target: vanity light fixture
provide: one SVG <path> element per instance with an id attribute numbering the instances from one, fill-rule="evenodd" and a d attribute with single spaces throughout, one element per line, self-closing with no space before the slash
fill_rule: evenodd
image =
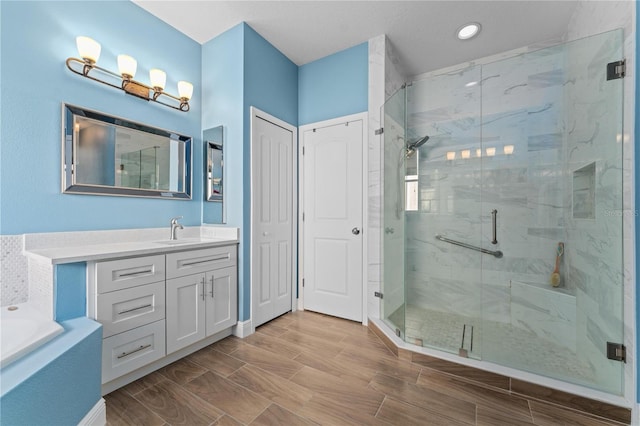
<path id="1" fill-rule="evenodd" d="M 70 57 L 66 60 L 67 67 L 74 73 L 90 79 L 124 91 L 127 93 L 149 101 L 153 101 L 177 110 L 185 112 L 190 110 L 189 101 L 193 94 L 193 85 L 185 81 L 178 81 L 178 97 L 164 91 L 166 83 L 166 73 L 158 69 L 150 69 L 150 86 L 133 79 L 137 69 L 137 61 L 129 55 L 118 55 L 117 61 L 119 74 L 96 65 L 101 51 L 101 45 L 90 37 L 80 36 L 76 38 L 77 48 L 81 59 Z M 120 85 L 115 84 L 95 75 L 97 71 L 104 75 L 121 80 Z M 173 101 L 164 100 L 169 99 Z"/>
<path id="2" fill-rule="evenodd" d="M 481 24 L 474 22 L 472 22 L 465 25 L 458 29 L 457 34 L 458 39 L 463 40 L 468 40 L 478 35 L 481 29 Z"/>

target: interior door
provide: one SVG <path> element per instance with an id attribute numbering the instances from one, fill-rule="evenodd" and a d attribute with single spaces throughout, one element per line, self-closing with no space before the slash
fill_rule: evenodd
<path id="1" fill-rule="evenodd" d="M 362 239 L 363 211 L 362 199 L 363 121 L 358 120 L 305 131 L 303 136 L 304 198 L 303 203 L 304 225 L 304 308 L 310 310 L 357 321 L 363 321 L 362 304 L 362 255 L 363 243 Z"/>
<path id="2" fill-rule="evenodd" d="M 252 245 L 251 249 L 253 313 L 253 325 L 258 326 L 292 309 L 293 245 L 294 209 L 293 205 L 294 183 L 293 157 L 294 145 L 294 136 L 293 131 L 258 115 L 252 121 Z"/>

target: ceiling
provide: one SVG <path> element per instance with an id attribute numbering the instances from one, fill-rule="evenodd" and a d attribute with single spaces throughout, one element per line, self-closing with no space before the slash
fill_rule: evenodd
<path id="1" fill-rule="evenodd" d="M 577 1 L 484 1 L 480 0 L 466 1 L 305 1 L 246 1 L 132 0 L 138 5 L 198 42 L 204 43 L 244 21 L 296 64 L 301 65 L 364 42 L 373 37 L 386 34 L 394 47 L 406 75 L 410 76 L 543 41 L 562 39 Z M 468 41 L 460 41 L 455 36 L 457 29 L 471 20 L 482 24 L 480 36 Z"/>

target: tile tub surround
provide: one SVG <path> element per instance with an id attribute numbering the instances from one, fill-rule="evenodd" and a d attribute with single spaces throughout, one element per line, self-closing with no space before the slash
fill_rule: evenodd
<path id="1" fill-rule="evenodd" d="M 22 254 L 24 235 L 4 235 L 0 237 L 0 306 L 4 306 L 26 302 L 28 299 L 28 277 L 27 260 Z"/>
<path id="2" fill-rule="evenodd" d="M 370 320 L 367 325 L 398 358 L 408 360 L 416 364 L 462 379 L 466 382 L 492 389 L 535 401 L 541 401 L 596 416 L 602 419 L 607 419 L 617 424 L 631 424 L 631 409 L 565 392 L 514 378 L 431 356 L 413 350 L 414 346 L 405 344 L 401 342 L 399 347 L 394 337 L 387 331 L 382 331 L 384 326 L 374 320 Z M 573 420 L 563 424 L 591 424 Z M 561 419 L 557 419 L 550 424 L 554 424 Z M 594 420 L 595 424 L 600 424 Z"/>

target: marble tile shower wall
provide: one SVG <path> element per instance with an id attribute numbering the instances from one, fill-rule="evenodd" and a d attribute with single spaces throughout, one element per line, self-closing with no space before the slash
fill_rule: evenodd
<path id="1" fill-rule="evenodd" d="M 561 205 L 562 186 L 555 169 L 562 158 L 562 54 L 554 50 L 531 57 L 520 55 L 508 60 L 482 66 L 472 66 L 461 71 L 417 82 L 411 87 L 409 127 L 418 135 L 428 134 L 432 136 L 420 158 L 420 211 L 408 214 L 407 278 L 409 298 L 430 309 L 450 311 L 473 317 L 505 322 L 511 322 L 511 281 L 527 282 L 546 287 L 552 270 L 557 242 L 563 240 Z M 500 259 L 435 240 L 434 234 L 504 252 L 504 257 Z M 498 245 L 492 245 L 491 209 L 498 209 Z M 505 146 L 513 146 L 512 154 L 505 154 Z M 453 160 L 447 160 L 447 153 L 456 153 Z M 471 82 L 482 83 L 467 86 Z"/>

